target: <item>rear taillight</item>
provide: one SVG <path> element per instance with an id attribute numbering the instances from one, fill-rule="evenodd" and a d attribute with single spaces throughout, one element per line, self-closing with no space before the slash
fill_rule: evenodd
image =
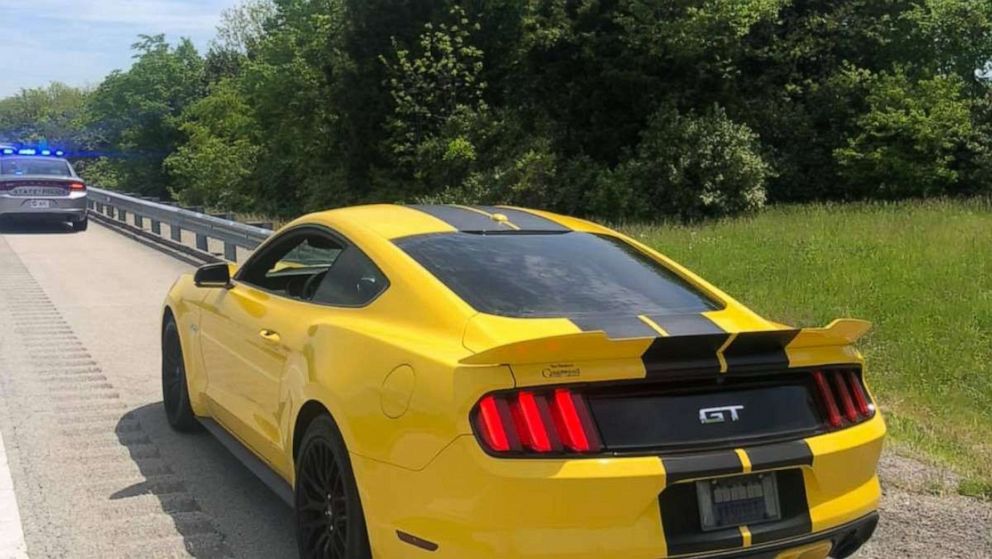
<path id="1" fill-rule="evenodd" d="M 837 429 L 847 425 L 857 424 L 868 419 L 874 415 L 874 406 L 869 402 L 859 374 L 853 370 L 831 370 L 829 371 L 814 371 L 812 374 L 820 403 L 826 422 L 830 429 Z"/>
<path id="2" fill-rule="evenodd" d="M 490 452 L 501 454 L 518 454 L 541 455 L 591 453 L 600 451 L 603 447 L 587 404 L 582 396 L 567 388 L 558 388 L 551 390 L 527 390 L 487 395 L 479 403 L 473 412 L 473 424 L 479 439 Z"/>
<path id="3" fill-rule="evenodd" d="M 70 191 L 84 191 L 86 190 L 86 186 L 84 183 L 80 182 L 73 182 L 68 185 L 70 186 L 69 187 Z"/>

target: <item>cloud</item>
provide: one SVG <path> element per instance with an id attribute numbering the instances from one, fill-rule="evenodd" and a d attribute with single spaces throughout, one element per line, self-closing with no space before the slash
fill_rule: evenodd
<path id="1" fill-rule="evenodd" d="M 13 94 L 22 88 L 42 86 L 52 81 L 61 81 L 78 86 L 98 84 L 106 74 L 115 69 L 126 69 L 131 63 L 131 46 L 140 34 L 165 33 L 170 41 L 189 36 L 200 49 L 204 49 L 213 36 L 223 10 L 237 4 L 239 0 L 24 0 L 0 0 L 0 97 Z"/>
<path id="2" fill-rule="evenodd" d="M 5 0 L 6 7 L 2 9 L 4 19 L 39 19 L 74 23 L 86 23 L 102 25 L 119 25 L 135 27 L 146 26 L 155 26 L 175 32 L 208 32 L 214 29 L 221 10 L 233 2 L 216 0 L 203 2 L 186 0 L 91 0 L 87 1 L 57 0 L 31 0 L 18 5 L 9 0 Z"/>

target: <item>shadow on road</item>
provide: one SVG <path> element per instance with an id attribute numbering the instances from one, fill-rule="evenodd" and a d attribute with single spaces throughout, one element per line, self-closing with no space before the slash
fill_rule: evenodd
<path id="1" fill-rule="evenodd" d="M 273 493 L 228 452 L 218 441 L 206 433 L 188 434 L 177 433 L 168 426 L 162 404 L 158 402 L 127 411 L 120 419 L 115 430 L 118 440 L 126 448 L 144 480 L 119 490 L 110 496 L 111 501 L 144 495 L 154 495 L 161 505 L 162 512 L 169 515 L 188 552 L 197 557 L 291 557 L 296 555 L 293 520 L 291 510 Z"/>
<path id="2" fill-rule="evenodd" d="M 73 232 L 71 225 L 67 222 L 62 222 L 51 220 L 40 220 L 20 219 L 8 217 L 6 218 L 0 218 L 0 234 L 15 235 L 35 235 L 58 234 L 68 234 Z"/>

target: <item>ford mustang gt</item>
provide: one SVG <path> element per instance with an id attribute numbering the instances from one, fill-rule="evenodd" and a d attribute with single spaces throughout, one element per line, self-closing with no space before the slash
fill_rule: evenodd
<path id="1" fill-rule="evenodd" d="M 875 529 L 880 492 L 876 469 L 886 428 L 864 381 L 862 356 L 853 345 L 870 327 L 863 321 L 842 318 L 823 328 L 794 329 L 763 318 L 693 273 L 638 241 L 588 221 L 511 207 L 375 205 L 334 210 L 301 217 L 268 239 L 242 266 L 211 264 L 179 279 L 167 297 L 162 325 L 164 406 L 168 422 L 180 432 L 206 427 L 295 508 L 300 556 L 329 558 L 576 558 L 749 557 L 797 559 L 850 556 Z"/>

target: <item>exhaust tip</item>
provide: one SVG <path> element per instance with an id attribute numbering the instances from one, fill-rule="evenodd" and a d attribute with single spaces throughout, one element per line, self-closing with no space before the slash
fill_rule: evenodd
<path id="1" fill-rule="evenodd" d="M 876 528 L 878 520 L 878 516 L 874 516 L 868 521 L 856 527 L 841 536 L 835 545 L 829 556 L 833 559 L 844 559 L 851 556 L 856 552 L 870 539 Z"/>

